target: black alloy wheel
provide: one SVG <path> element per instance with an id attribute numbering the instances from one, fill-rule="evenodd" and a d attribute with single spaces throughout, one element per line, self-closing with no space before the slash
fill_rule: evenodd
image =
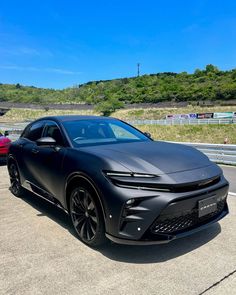
<path id="1" fill-rule="evenodd" d="M 105 228 L 102 214 L 101 209 L 97 200 L 94 196 L 94 191 L 87 185 L 82 185 L 84 186 L 79 186 L 74 189 L 71 194 L 70 199 L 70 213 L 73 225 L 75 229 L 77 234 L 82 241 L 91 246 L 98 246 L 102 245 L 106 241 L 105 234 Z"/>
<path id="2" fill-rule="evenodd" d="M 17 197 L 21 197 L 23 192 L 23 189 L 20 182 L 20 177 L 19 172 L 17 166 L 15 162 L 11 162 L 8 168 L 10 177 L 10 182 L 11 184 L 10 189 L 13 194 Z"/>

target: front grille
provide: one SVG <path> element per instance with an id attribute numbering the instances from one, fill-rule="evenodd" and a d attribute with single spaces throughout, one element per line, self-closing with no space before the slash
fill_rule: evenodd
<path id="1" fill-rule="evenodd" d="M 222 200 L 217 203 L 217 210 L 200 218 L 198 216 L 198 209 L 194 209 L 189 213 L 177 217 L 162 219 L 158 218 L 154 223 L 151 228 L 151 233 L 154 234 L 176 234 L 187 229 L 191 230 L 190 229 L 202 224 L 203 224 L 222 212 L 225 206 L 226 200 Z"/>
<path id="2" fill-rule="evenodd" d="M 180 185 L 176 185 L 172 187 L 172 192 L 177 193 L 179 193 L 193 191 L 206 188 L 212 186 L 216 184 L 220 181 L 220 177 L 215 177 L 217 178 L 214 178 L 197 182 L 196 183 Z"/>
<path id="3" fill-rule="evenodd" d="M 199 181 L 190 183 L 178 184 L 164 184 L 152 178 L 146 179 L 143 182 L 142 179 L 135 180 L 131 178 L 130 176 L 128 180 L 123 177 L 117 178 L 113 178 L 111 179 L 112 183 L 120 187 L 137 189 L 152 190 L 175 193 L 181 193 L 199 190 L 207 188 L 213 186 L 221 181 L 221 177 L 219 176 Z"/>

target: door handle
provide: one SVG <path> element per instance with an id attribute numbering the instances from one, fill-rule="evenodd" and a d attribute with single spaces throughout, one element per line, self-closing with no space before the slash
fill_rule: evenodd
<path id="1" fill-rule="evenodd" d="M 36 154 L 40 151 L 37 149 L 33 148 L 31 151 L 32 153 Z"/>

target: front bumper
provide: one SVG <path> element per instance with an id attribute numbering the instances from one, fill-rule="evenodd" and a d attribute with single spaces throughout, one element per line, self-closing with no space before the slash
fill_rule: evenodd
<path id="1" fill-rule="evenodd" d="M 205 224 L 202 225 L 190 230 L 185 231 L 181 233 L 174 235 L 159 236 L 159 239 L 151 240 L 148 239 L 144 240 L 134 240 L 118 238 L 106 233 L 106 237 L 112 241 L 119 244 L 130 245 L 147 245 L 164 244 L 168 243 L 176 239 L 186 237 L 203 230 L 207 228 L 211 225 L 220 220 L 228 214 L 228 207 L 226 203 L 226 206 L 224 210 L 215 218 Z"/>
<path id="2" fill-rule="evenodd" d="M 108 201 L 106 224 L 106 236 L 111 240 L 117 243 L 142 245 L 167 243 L 175 239 L 190 235 L 205 228 L 211 224 L 216 222 L 228 214 L 227 197 L 229 185 L 222 175 L 220 181 L 212 186 L 204 189 L 188 192 L 176 193 L 138 190 L 132 189 L 113 187 L 113 191 L 107 194 L 111 196 Z M 221 205 L 214 214 L 211 214 L 205 218 L 190 223 L 189 219 L 185 222 L 189 222 L 189 226 L 181 226 L 179 230 L 175 228 L 172 231 L 169 224 L 166 231 L 162 231 L 152 232 L 153 225 L 157 223 L 160 218 L 162 223 L 166 218 L 168 225 L 171 218 L 181 218 L 187 214 L 197 213 L 198 209 L 198 202 L 213 196 L 220 201 Z M 126 203 L 130 198 L 137 200 L 127 211 Z"/>

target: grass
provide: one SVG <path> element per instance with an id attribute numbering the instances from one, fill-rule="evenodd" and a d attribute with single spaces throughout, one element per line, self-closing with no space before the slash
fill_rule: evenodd
<path id="1" fill-rule="evenodd" d="M 151 133 L 153 138 L 156 140 L 160 140 L 186 142 L 215 143 L 219 143 L 220 144 L 224 143 L 224 139 L 227 137 L 229 143 L 236 144 L 236 124 L 228 124 L 226 125 L 173 125 L 169 126 L 155 125 L 141 125 L 135 126 L 139 129 Z M 141 109 L 125 109 L 119 110 L 112 114 L 112 116 L 123 120 L 148 119 L 152 120 L 165 118 L 166 115 L 171 114 L 179 114 L 213 112 L 231 112 L 236 111 L 236 107 L 230 106 L 201 107 L 197 106 L 189 106 L 184 108 L 163 108 Z"/>
<path id="2" fill-rule="evenodd" d="M 90 110 L 79 110 L 81 111 L 75 110 L 52 110 L 44 111 L 46 110 L 26 109 L 12 109 L 9 111 L 4 115 L 0 117 L 0 122 L 22 122 L 28 120 L 33 120 L 42 117 L 46 116 L 63 115 L 93 115 L 97 114 L 94 111 Z"/>
<path id="3" fill-rule="evenodd" d="M 228 125 L 175 125 L 171 126 L 151 125 L 142 125 L 136 126 L 140 129 L 151 133 L 154 139 L 159 140 L 189 142 L 216 143 L 223 143 L 226 136 L 228 138 L 228 142 L 232 144 L 236 144 L 236 124 L 230 124 Z M 111 116 L 125 120 L 142 119 L 162 119 L 168 114 L 190 113 L 203 112 L 219 112 L 236 111 L 234 107 L 221 107 L 223 106 L 215 107 L 195 107 L 192 106 L 184 108 L 169 108 L 137 109 L 125 109 L 117 111 Z M 90 110 L 84 110 L 80 111 L 76 110 L 51 110 L 47 111 L 43 110 L 21 109 L 12 109 L 5 114 L 6 115 L 0 117 L 0 122 L 20 122 L 34 119 L 45 116 L 72 114 L 83 115 L 100 115 Z"/>
<path id="4" fill-rule="evenodd" d="M 223 125 L 173 125 L 169 126 L 159 125 L 140 125 L 135 127 L 143 131 L 151 133 L 153 138 L 156 140 L 172 141 L 181 142 L 188 142 L 211 143 L 216 143 L 220 144 L 224 143 L 224 140 L 227 136 L 229 144 L 236 144 L 236 124 L 227 124 Z"/>
<path id="5" fill-rule="evenodd" d="M 230 106 L 222 107 L 224 106 L 212 107 L 208 107 L 190 106 L 183 108 L 161 108 L 139 109 L 122 109 L 115 112 L 110 116 L 124 120 L 147 119 L 153 120 L 156 119 L 163 119 L 166 115 L 171 114 L 199 113 L 206 112 L 223 112 L 236 111 L 236 107 Z M 92 110 L 47 110 L 49 111 L 34 109 L 12 109 L 5 114 L 5 115 L 0 117 L 0 122 L 19 122 L 36 119 L 44 116 L 63 115 L 67 114 L 90 115 L 99 115 L 99 113 Z"/>
<path id="6" fill-rule="evenodd" d="M 223 106 L 207 107 L 191 106 L 187 106 L 189 107 L 177 108 L 158 108 L 136 109 L 122 109 L 117 111 L 112 114 L 112 116 L 123 120 L 148 119 L 153 120 L 164 119 L 166 115 L 171 114 L 183 114 L 194 113 L 215 112 L 231 112 L 236 111 L 236 106 Z"/>

